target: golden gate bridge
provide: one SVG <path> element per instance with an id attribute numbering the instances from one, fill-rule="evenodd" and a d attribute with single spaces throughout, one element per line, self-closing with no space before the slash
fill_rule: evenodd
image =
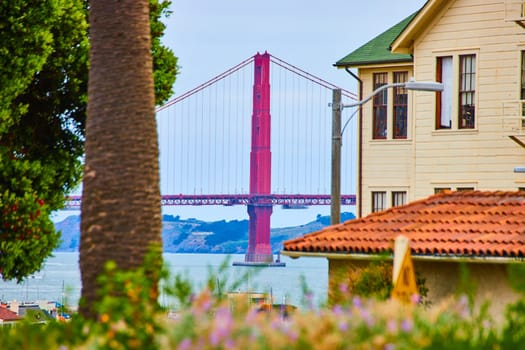
<path id="1" fill-rule="evenodd" d="M 283 265 L 274 262 L 270 241 L 270 219 L 274 205 L 290 208 L 330 204 L 330 174 L 331 110 L 328 105 L 332 98 L 332 91 L 340 88 L 265 52 L 251 57 L 191 90 L 171 100 L 156 110 L 159 134 L 162 206 L 246 205 L 249 217 L 249 242 L 243 265 Z M 354 162 L 355 142 L 351 141 L 344 147 L 343 162 L 343 177 L 341 205 L 355 205 Z M 67 208 L 80 208 L 81 196 L 69 196 Z M 341 89 L 343 101 L 357 100 L 354 93 Z M 351 114 L 348 118 L 350 129 L 356 128 L 356 120 L 351 120 Z M 346 135 L 356 135 L 351 131 Z M 251 120 L 245 118 L 251 114 Z"/>

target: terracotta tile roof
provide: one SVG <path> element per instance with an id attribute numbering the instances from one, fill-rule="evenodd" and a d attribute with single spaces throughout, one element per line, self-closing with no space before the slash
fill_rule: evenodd
<path id="1" fill-rule="evenodd" d="M 3 322 L 10 321 L 17 321 L 21 319 L 17 314 L 3 307 L 0 307 L 0 321 L 5 321 Z"/>
<path id="2" fill-rule="evenodd" d="M 525 257 L 525 192 L 497 192 L 463 191 L 461 192 L 445 192 L 401 206 L 336 225 L 330 226 L 299 238 L 285 241 L 283 252 L 327 253 L 356 254 L 377 254 L 392 251 L 394 238 L 402 234 L 409 238 L 412 254 L 418 256 L 489 257 Z"/>

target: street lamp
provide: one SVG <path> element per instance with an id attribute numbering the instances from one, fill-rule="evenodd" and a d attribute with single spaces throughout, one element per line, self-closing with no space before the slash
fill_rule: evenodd
<path id="1" fill-rule="evenodd" d="M 412 79 L 410 81 L 397 83 L 385 84 L 374 90 L 372 94 L 365 98 L 357 102 L 349 104 L 341 104 L 341 89 L 333 89 L 332 112 L 332 172 L 331 176 L 332 180 L 331 191 L 331 225 L 340 223 L 341 191 L 340 185 L 341 183 L 341 155 L 342 137 L 347 124 L 353 117 L 356 114 L 357 110 L 352 114 L 345 124 L 341 131 L 341 113 L 344 108 L 356 107 L 361 106 L 370 100 L 379 93 L 387 89 L 397 87 L 417 91 L 427 91 L 434 92 L 443 91 L 444 87 L 442 83 L 430 81 L 423 81 L 419 82 Z"/>

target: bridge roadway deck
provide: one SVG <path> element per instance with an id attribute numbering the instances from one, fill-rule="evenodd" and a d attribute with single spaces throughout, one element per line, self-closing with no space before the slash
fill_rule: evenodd
<path id="1" fill-rule="evenodd" d="M 186 195 L 181 194 L 177 195 L 161 195 L 161 205 L 166 206 L 192 206 L 215 205 L 231 206 L 234 205 L 280 205 L 292 207 L 298 206 L 331 205 L 331 200 L 330 195 L 310 194 L 305 195 L 301 194 L 276 194 L 266 195 L 238 194 L 234 195 L 226 194 L 204 195 Z M 81 196 L 69 196 L 66 201 L 66 205 L 65 209 L 80 209 L 81 205 Z M 355 195 L 341 195 L 341 205 L 356 205 L 356 200 Z"/>

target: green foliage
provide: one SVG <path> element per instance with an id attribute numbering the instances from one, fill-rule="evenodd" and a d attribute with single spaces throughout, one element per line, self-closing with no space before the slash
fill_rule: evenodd
<path id="1" fill-rule="evenodd" d="M 156 105 L 161 105 L 168 100 L 172 93 L 172 88 L 178 73 L 178 59 L 170 49 L 162 44 L 160 39 L 164 34 L 166 26 L 160 19 L 170 17 L 171 13 L 170 9 L 171 1 L 150 0 L 150 19 L 152 46 L 153 66 L 155 101 Z"/>
<path id="2" fill-rule="evenodd" d="M 227 222 L 224 220 L 210 223 L 204 223 L 199 226 L 198 230 L 205 232 L 212 232 L 215 234 L 206 236 L 205 240 L 207 245 L 214 246 L 223 243 L 227 241 L 232 241 L 239 240 L 243 238 L 246 238 L 248 230 L 248 220 L 234 220 Z"/>
<path id="3" fill-rule="evenodd" d="M 356 217 L 353 213 L 349 212 L 342 212 L 340 215 L 340 222 L 344 222 L 350 220 L 355 219 Z M 330 216 L 322 216 L 321 214 L 317 214 L 316 221 L 317 221 L 323 225 L 327 225 L 326 226 L 330 225 L 331 220 Z"/>
<path id="4" fill-rule="evenodd" d="M 470 273 L 466 264 L 461 262 L 459 265 L 459 275 L 458 284 L 456 292 L 457 296 L 463 295 L 467 297 L 470 307 L 473 309 L 475 296 L 477 288 L 476 281 L 471 278 Z"/>
<path id="5" fill-rule="evenodd" d="M 372 261 L 368 266 L 361 268 L 354 268 L 349 270 L 334 280 L 335 285 L 331 288 L 332 294 L 330 297 L 331 303 L 342 304 L 348 303 L 352 300 L 351 296 L 357 296 L 381 300 L 387 300 L 391 296 L 393 288 L 392 276 L 393 272 L 393 268 L 392 261 L 385 258 Z M 419 303 L 429 306 L 431 302 L 427 300 L 428 289 L 425 284 L 426 280 L 416 272 L 416 284 L 418 288 L 419 298 Z"/>
<path id="6" fill-rule="evenodd" d="M 171 296 L 180 298 L 175 315 L 168 319 L 165 311 L 151 306 L 149 291 L 151 286 L 147 271 L 157 265 L 150 261 L 145 266 L 134 271 L 120 272 L 113 263 L 108 264 L 106 274 L 101 280 L 103 298 L 97 309 L 100 316 L 96 322 L 83 320 L 76 315 L 71 323 L 50 322 L 36 325 L 25 321 L 14 327 L 0 327 L 0 349 L 7 349 L 194 349 L 442 349 L 521 349 L 525 340 L 525 298 L 521 299 L 508 307 L 505 324 L 497 325 L 490 318 L 485 304 L 478 312 L 473 312 L 467 296 L 451 299 L 429 308 L 400 304 L 393 300 L 383 301 L 354 297 L 350 304 L 318 309 L 308 308 L 296 311 L 285 319 L 281 313 L 273 311 L 261 312 L 255 307 L 244 309 L 231 307 L 223 292 L 241 284 L 243 276 L 232 282 L 221 282 L 228 280 L 224 267 L 230 263 L 226 261 L 216 270 L 210 269 L 207 282 L 200 291 L 195 290 L 192 281 L 186 276 L 178 275 L 173 279 L 162 269 L 163 282 Z M 303 284 L 305 294 L 309 294 L 309 288 Z"/>
<path id="7" fill-rule="evenodd" d="M 26 89 L 33 79 L 35 74 L 40 70 L 53 50 L 53 37 L 51 29 L 56 19 L 61 13 L 62 0 L 38 1 L 14 0 L 0 2 L 0 31 L 2 35 L 2 42 L 0 46 L 0 96 L 0 135 L 4 133 L 6 128 L 13 124 L 27 109 L 26 105 L 14 101 L 17 96 Z"/>
<path id="8" fill-rule="evenodd" d="M 508 278 L 512 288 L 516 291 L 522 294 L 525 294 L 525 265 L 521 263 L 515 263 L 509 265 L 508 270 L 509 278 Z"/>
<path id="9" fill-rule="evenodd" d="M 21 279 L 39 269 L 44 260 L 58 244 L 59 235 L 55 230 L 49 218 L 49 213 L 63 208 L 66 196 L 79 185 L 81 180 L 87 100 L 88 62 L 89 51 L 88 30 L 88 2 L 84 0 L 52 0 L 40 1 L 15 0 L 0 2 L 0 29 L 3 39 L 0 43 L 0 99 L 0 210 L 6 214 L 0 218 L 0 269 L 4 279 Z M 177 72 L 177 60 L 172 51 L 161 44 L 160 37 L 164 34 L 165 26 L 160 19 L 169 15 L 170 1 L 150 0 L 150 12 L 156 100 L 159 105 L 170 97 Z M 43 201 L 46 205 L 40 209 L 35 206 L 35 200 Z M 15 212 L 10 209 L 14 204 L 19 209 Z"/>
<path id="10" fill-rule="evenodd" d="M 522 297 L 515 303 L 509 306 L 506 311 L 506 319 L 507 321 L 503 330 L 504 349 L 517 349 L 522 347 L 525 342 L 525 266 L 521 263 L 510 264 L 508 270 L 510 284 Z"/>
<path id="11" fill-rule="evenodd" d="M 47 172 L 47 168 L 41 166 L 39 162 L 33 162 L 22 159 L 10 159 L 4 149 L 0 149 L 0 164 L 4 165 L 0 170 L 0 206 L 2 214 L 0 218 L 0 269 L 4 280 L 16 279 L 20 282 L 25 277 L 39 270 L 42 262 L 59 245 L 59 235 L 55 230 L 49 214 L 49 205 L 40 195 L 46 193 L 46 188 L 53 180 L 53 173 Z"/>
<path id="12" fill-rule="evenodd" d="M 118 271 L 116 264 L 109 261 L 106 266 L 106 273 L 99 278 L 101 301 L 96 307 L 99 318 L 96 322 L 90 324 L 90 333 L 98 334 L 103 336 L 88 339 L 89 342 L 94 342 L 93 346 L 98 349 L 159 349 L 156 338 L 162 331 L 158 321 L 159 311 L 155 304 L 151 302 L 151 293 L 157 288 L 151 284 L 152 279 L 148 277 L 148 268 L 141 268 L 131 271 Z"/>
<path id="13" fill-rule="evenodd" d="M 357 275 L 353 278 L 350 279 L 349 288 L 349 294 L 375 298 L 381 300 L 385 300 L 389 298 L 393 289 L 392 278 L 392 265 L 385 261 L 381 260 L 379 261 L 374 261 L 367 267 L 360 271 L 357 271 Z"/>
<path id="14" fill-rule="evenodd" d="M 47 1 L 10 1 L 0 3 L 0 23 L 5 39 L 0 45 L 0 77 L 4 83 L 0 89 L 0 115 L 7 117 L 0 119 L 0 194 L 0 209 L 4 214 L 0 219 L 0 268 L 4 279 L 21 279 L 39 269 L 44 260 L 58 244 L 59 237 L 49 217 L 51 212 L 63 206 L 65 195 L 79 183 L 81 171 L 79 158 L 82 154 L 82 140 L 77 125 L 85 113 L 86 94 L 81 91 L 87 90 L 87 32 L 86 13 L 82 1 L 51 0 Z"/>

